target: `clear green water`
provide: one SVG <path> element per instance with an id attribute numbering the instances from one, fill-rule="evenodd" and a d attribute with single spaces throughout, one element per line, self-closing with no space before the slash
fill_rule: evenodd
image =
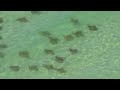
<path id="1" fill-rule="evenodd" d="M 29 11 L 1 11 L 0 13 L 0 17 L 3 22 L 1 21 L 0 25 L 3 29 L 0 29 L 0 35 L 3 39 L 0 39 L 0 45 L 7 45 L 7 47 L 0 47 L 0 78 L 17 78 L 21 79 L 25 78 L 42 79 L 46 79 L 67 78 L 72 79 L 76 78 L 79 79 L 96 78 L 100 79 L 105 78 L 105 79 L 116 78 L 120 78 L 120 21 L 120 12 L 104 11 L 98 11 L 100 12 L 94 11 L 57 11 L 44 11 L 40 13 L 35 13 L 33 14 Z M 54 44 L 50 43 L 50 37 L 42 35 L 43 30 L 44 31 L 51 33 L 51 37 L 59 38 L 58 43 Z M 76 37 L 74 33 L 77 31 L 81 31 L 84 36 Z M 88 28 L 88 25 L 95 26 L 97 27 L 97 31 L 93 31 Z M 71 34 L 73 39 L 69 41 L 64 37 Z M 49 53 L 45 53 L 45 49 L 53 50 L 54 54 Z M 70 52 L 69 48 L 76 50 L 78 51 L 74 54 Z M 56 56 L 65 60 L 61 62 L 56 60 Z M 20 55 L 20 52 L 24 52 L 22 51 L 27 51 L 27 55 Z M 52 69 L 44 67 L 47 65 L 52 65 L 53 67 Z M 17 68 L 15 67 L 10 68 L 10 66 L 17 66 Z M 34 66 L 31 70 L 30 66 Z M 60 70 L 63 71 L 64 72 L 60 72 Z"/>

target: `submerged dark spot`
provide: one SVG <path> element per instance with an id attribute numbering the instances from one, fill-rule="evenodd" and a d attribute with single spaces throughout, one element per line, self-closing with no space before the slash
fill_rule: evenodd
<path id="1" fill-rule="evenodd" d="M 70 21 L 72 23 L 76 25 L 80 24 L 79 20 L 75 18 L 71 18 Z"/>
<path id="2" fill-rule="evenodd" d="M 78 50 L 77 49 L 69 48 L 70 53 L 73 54 L 78 53 Z"/>
<path id="3" fill-rule="evenodd" d="M 4 39 L 2 38 L 4 37 L 0 36 L 0 40 Z"/>
<path id="4" fill-rule="evenodd" d="M 55 61 L 59 63 L 63 63 L 65 58 L 64 57 L 60 57 L 56 56 L 55 59 Z"/>
<path id="5" fill-rule="evenodd" d="M 58 38 L 49 36 L 48 38 L 50 43 L 53 44 L 58 44 L 59 40 Z"/>
<path id="6" fill-rule="evenodd" d="M 31 14 L 40 15 L 42 12 L 43 11 L 31 11 Z"/>
<path id="7" fill-rule="evenodd" d="M 4 22 L 3 18 L 1 16 L 0 19 L 0 24 Z"/>
<path id="8" fill-rule="evenodd" d="M 0 48 L 7 48 L 9 47 L 5 44 L 0 44 Z"/>
<path id="9" fill-rule="evenodd" d="M 77 31 L 72 34 L 75 35 L 77 37 L 83 36 L 85 35 L 81 32 L 83 31 Z"/>
<path id="10" fill-rule="evenodd" d="M 17 19 L 15 20 L 22 23 L 24 23 L 28 22 L 28 19 L 25 17 L 22 17 Z"/>
<path id="11" fill-rule="evenodd" d="M 64 36 L 64 38 L 66 41 L 70 41 L 74 39 L 74 38 L 71 34 L 69 35 Z"/>
<path id="12" fill-rule="evenodd" d="M 53 65 L 49 64 L 45 64 L 42 66 L 48 70 L 54 70 L 55 69 Z"/>
<path id="13" fill-rule="evenodd" d="M 4 58 L 5 56 L 6 55 L 2 52 L 0 52 L 0 58 Z"/>
<path id="14" fill-rule="evenodd" d="M 66 73 L 67 71 L 63 68 L 58 68 L 60 69 L 55 69 L 57 72 L 62 73 Z"/>
<path id="15" fill-rule="evenodd" d="M 97 31 L 98 30 L 97 26 L 93 25 L 88 25 L 89 30 L 92 31 Z"/>
<path id="16" fill-rule="evenodd" d="M 51 35 L 48 31 L 42 31 L 38 33 L 41 34 L 39 35 L 46 36 L 47 37 Z"/>
<path id="17" fill-rule="evenodd" d="M 20 70 L 20 67 L 18 66 L 9 66 L 9 67 L 11 70 L 16 72 Z"/>
<path id="18" fill-rule="evenodd" d="M 20 53 L 19 51 L 19 56 L 23 58 L 29 58 L 30 56 L 28 51 L 21 51 Z"/>
<path id="19" fill-rule="evenodd" d="M 29 68 L 30 71 L 39 71 L 39 69 L 37 65 L 30 65 Z"/>
<path id="20" fill-rule="evenodd" d="M 53 54 L 55 54 L 53 50 L 47 49 L 46 49 L 43 51 L 47 54 L 55 55 Z"/>

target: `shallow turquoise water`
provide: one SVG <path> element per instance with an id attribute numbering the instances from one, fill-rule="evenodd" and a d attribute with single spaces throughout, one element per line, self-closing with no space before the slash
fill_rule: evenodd
<path id="1" fill-rule="evenodd" d="M 0 25 L 2 28 L 0 31 L 0 35 L 3 39 L 0 39 L 0 44 L 6 44 L 7 48 L 0 47 L 1 56 L 0 59 L 0 78 L 44 78 L 44 79 L 48 78 L 52 79 L 59 78 L 71 78 L 69 79 L 75 78 L 79 79 L 86 78 L 100 78 L 98 79 L 107 78 L 120 78 L 120 54 L 119 56 L 120 50 L 119 48 L 120 44 L 120 25 L 119 27 L 120 19 L 119 21 L 120 16 L 120 12 L 104 11 L 98 11 L 100 12 L 92 11 L 43 11 L 40 13 L 35 13 L 33 14 L 29 11 L 0 11 L 0 17 L 4 21 L 0 23 Z M 58 43 L 54 44 L 50 43 L 50 38 L 41 34 L 44 31 L 48 32 L 55 38 L 59 39 Z M 23 51 L 27 51 L 29 53 L 28 57 L 22 56 L 21 57 L 19 53 Z M 95 31 L 89 30 L 88 25 L 95 26 L 99 29 Z M 83 34 L 83 36 L 77 37 L 72 33 L 78 32 L 76 31 L 81 31 Z M 64 62 L 61 63 L 56 61 L 56 56 L 64 58 Z M 49 54 L 45 53 L 45 49 L 49 49 L 54 51 L 54 54 Z M 68 35 L 72 36 L 73 40 L 67 41 L 64 37 Z M 77 53 L 70 53 L 69 48 L 77 50 Z M 9 66 L 18 66 L 20 70 L 15 70 Z M 51 65 L 55 68 L 49 69 L 43 65 Z M 30 69 L 30 65 L 31 66 L 35 65 L 37 69 Z M 60 72 L 61 69 L 64 72 Z"/>

